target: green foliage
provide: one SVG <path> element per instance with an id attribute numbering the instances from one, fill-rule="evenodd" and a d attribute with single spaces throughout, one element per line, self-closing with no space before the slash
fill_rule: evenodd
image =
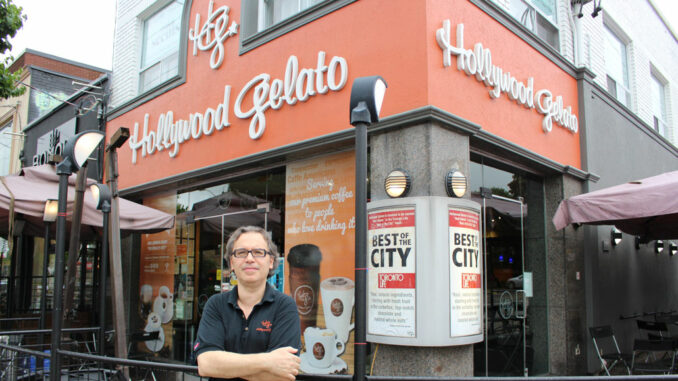
<path id="1" fill-rule="evenodd" d="M 4 54 L 11 50 L 12 46 L 9 39 L 15 36 L 17 31 L 22 27 L 26 17 L 23 13 L 23 9 L 13 4 L 11 0 L 0 0 L 0 54 Z M 13 61 L 13 57 L 7 56 L 3 62 L 0 62 L 0 98 L 7 98 L 21 95 L 25 92 L 26 88 L 18 85 L 21 75 L 21 69 L 11 74 L 8 69 Z"/>

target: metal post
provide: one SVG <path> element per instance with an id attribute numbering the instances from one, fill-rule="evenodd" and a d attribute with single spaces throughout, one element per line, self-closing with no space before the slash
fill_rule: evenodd
<path id="1" fill-rule="evenodd" d="M 52 315 L 52 328 L 50 366 L 50 380 L 59 380 L 60 372 L 60 366 L 58 350 L 61 343 L 61 333 L 63 314 L 62 298 L 63 294 L 64 263 L 66 234 L 67 196 L 69 174 L 58 170 L 59 179 L 58 202 L 58 207 L 56 231 L 56 248 L 55 271 L 54 298 L 54 303 Z"/>
<path id="2" fill-rule="evenodd" d="M 99 354 L 103 356 L 105 353 L 105 325 L 106 317 L 105 319 L 106 307 L 106 279 L 108 268 L 107 266 L 108 262 L 108 253 L 109 235 L 108 231 L 109 227 L 109 212 L 103 212 L 103 226 L 102 251 L 100 265 L 100 305 L 99 328 Z"/>
<path id="3" fill-rule="evenodd" d="M 117 183 L 118 171 L 117 156 L 117 152 L 115 148 L 109 146 L 107 149 L 107 163 L 108 169 L 106 182 L 112 194 L 110 218 L 111 224 L 110 228 L 111 234 L 109 241 L 110 249 L 109 261 L 111 272 L 112 304 L 115 333 L 115 355 L 119 358 L 127 358 L 127 327 L 124 309 L 123 282 L 122 257 L 121 249 L 120 234 L 119 197 Z M 124 366 L 123 371 L 128 377 L 128 368 Z"/>
<path id="4" fill-rule="evenodd" d="M 64 300 L 64 318 L 67 323 L 69 314 L 73 309 L 74 303 L 73 299 L 76 279 L 75 280 L 77 262 L 80 252 L 80 239 L 81 223 L 83 210 L 85 189 L 87 178 L 87 162 L 86 160 L 76 175 L 75 198 L 73 204 L 73 208 L 71 222 L 71 227 L 68 254 L 69 252 L 68 265 L 66 266 Z M 86 276 L 82 272 L 81 277 Z"/>
<path id="5" fill-rule="evenodd" d="M 50 222 L 45 222 L 44 246 L 43 263 L 42 286 L 42 290 L 40 306 L 40 314 L 39 329 L 45 329 L 46 321 L 46 311 L 47 277 L 49 257 L 50 233 Z M 44 334 L 41 334 L 40 342 L 44 347 Z"/>
<path id="6" fill-rule="evenodd" d="M 356 220 L 355 235 L 355 278 L 356 282 L 355 293 L 355 328 L 354 351 L 354 380 L 361 381 L 365 379 L 366 343 L 366 289 L 367 267 L 366 256 L 367 240 L 367 191 L 366 187 L 367 173 L 367 124 L 358 122 L 355 126 L 355 133 L 356 181 L 355 216 Z"/>

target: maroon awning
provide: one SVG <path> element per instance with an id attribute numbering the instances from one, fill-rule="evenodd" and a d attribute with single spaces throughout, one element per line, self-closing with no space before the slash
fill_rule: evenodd
<path id="1" fill-rule="evenodd" d="M 575 196 L 561 202 L 553 218 L 553 223 L 557 229 L 561 229 L 570 224 L 613 225 L 625 233 L 640 236 L 650 240 L 663 239 L 678 239 L 678 170 L 639 180 Z"/>
<path id="2" fill-rule="evenodd" d="M 54 166 L 47 164 L 39 166 L 23 168 L 19 174 L 5 176 L 0 178 L 0 235 L 7 236 L 10 216 L 10 203 L 13 196 L 14 202 L 13 208 L 14 216 L 26 221 L 23 229 L 24 233 L 34 235 L 44 235 L 44 225 L 43 220 L 44 206 L 46 199 L 58 199 L 58 187 L 59 177 L 56 173 Z M 133 231 L 148 233 L 161 231 L 174 226 L 174 216 L 157 210 L 119 197 L 120 230 L 125 234 Z M 97 210 L 89 186 L 95 182 L 88 178 L 84 198 L 84 203 L 82 217 L 83 233 L 87 235 L 86 226 L 97 228 L 102 228 L 103 216 L 101 211 Z M 74 202 L 76 173 L 69 177 L 68 199 L 67 208 L 67 220 L 70 221 Z"/>

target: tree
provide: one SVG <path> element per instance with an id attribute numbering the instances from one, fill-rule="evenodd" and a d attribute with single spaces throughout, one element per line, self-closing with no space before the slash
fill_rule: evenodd
<path id="1" fill-rule="evenodd" d="M 22 7 L 17 6 L 10 0 L 0 0 L 0 55 L 11 50 L 12 46 L 9 39 L 15 36 L 17 31 L 22 27 L 26 17 L 23 13 Z M 7 55 L 3 62 L 0 62 L 0 98 L 4 99 L 21 95 L 25 92 L 26 86 L 17 86 L 21 76 L 21 70 L 18 70 L 13 73 L 9 72 L 9 68 L 13 61 L 12 55 Z"/>

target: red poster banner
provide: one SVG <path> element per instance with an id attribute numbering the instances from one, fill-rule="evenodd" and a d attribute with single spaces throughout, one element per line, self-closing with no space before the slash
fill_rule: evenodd
<path id="1" fill-rule="evenodd" d="M 171 322 L 174 316 L 174 291 L 175 257 L 177 253 L 175 242 L 175 227 L 158 233 L 141 235 L 139 289 L 140 296 L 139 311 L 140 317 L 143 321 L 144 330 L 148 332 L 159 331 L 159 339 L 145 342 L 146 349 L 152 352 L 158 352 L 165 348 L 171 348 L 172 340 L 172 326 Z M 173 215 L 176 213 L 176 195 L 173 194 L 161 197 L 144 199 L 144 205 L 154 208 Z"/>

